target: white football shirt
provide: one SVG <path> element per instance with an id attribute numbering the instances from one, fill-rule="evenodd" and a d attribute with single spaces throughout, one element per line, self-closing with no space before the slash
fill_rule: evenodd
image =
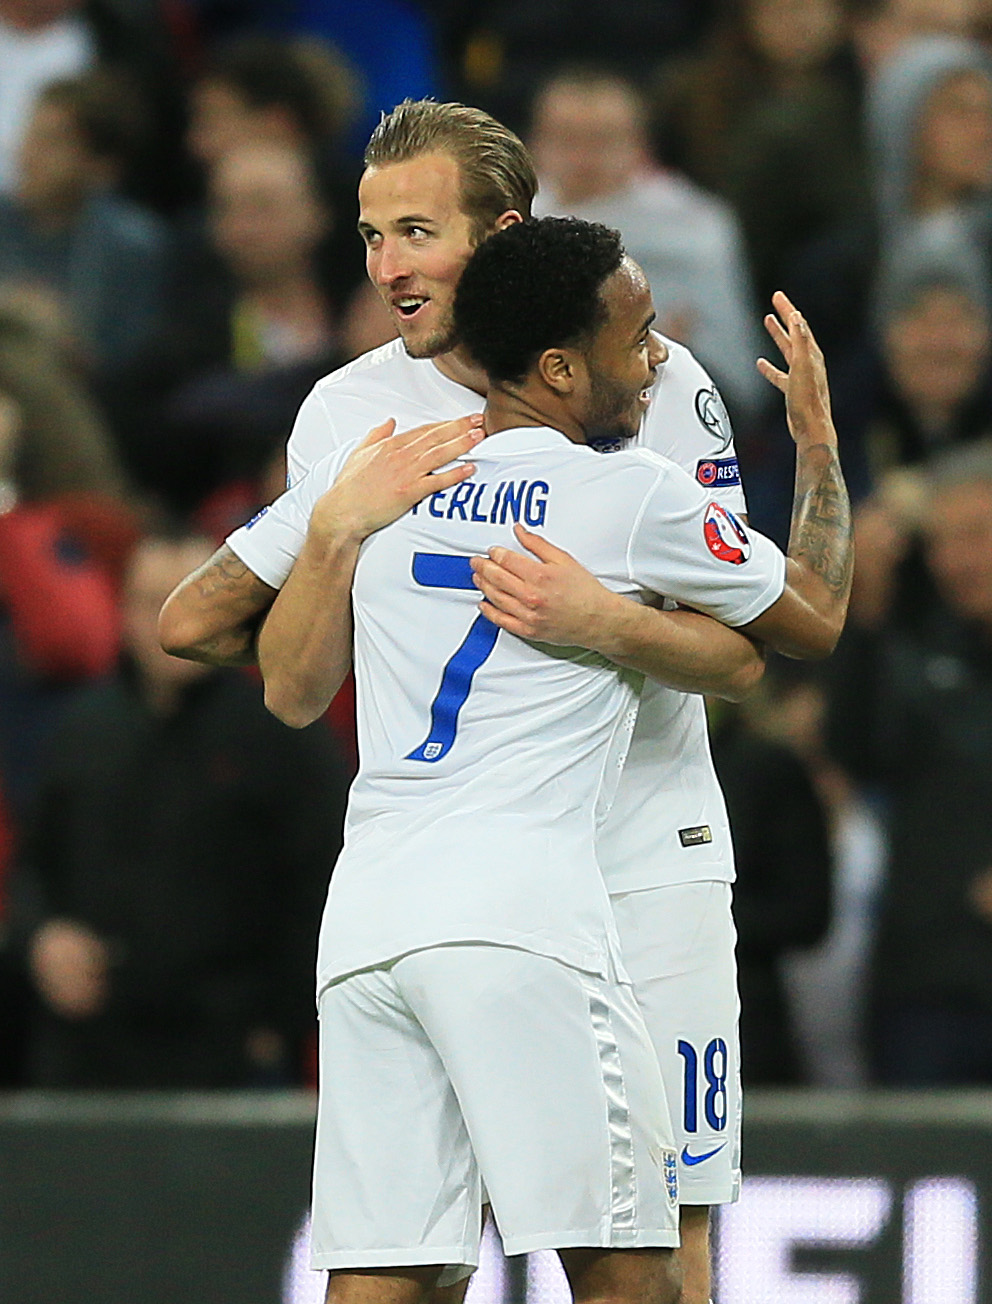
<path id="1" fill-rule="evenodd" d="M 689 881 L 734 879 L 733 852 L 724 799 L 711 760 L 704 699 L 645 681 L 637 722 L 611 817 L 601 829 L 597 853 L 609 891 L 628 891 Z M 398 339 L 359 358 L 320 381 L 301 406 L 287 449 L 289 481 L 292 485 L 329 452 L 363 436 L 390 416 L 401 431 L 432 421 L 453 419 L 481 409 L 484 401 L 477 393 L 446 378 L 430 360 L 411 359 Z M 712 498 L 739 514 L 746 511 L 730 421 L 712 380 L 684 346 L 666 340 L 670 355 L 659 371 L 638 443 L 670 458 L 707 489 Z"/>
<path id="2" fill-rule="evenodd" d="M 735 625 L 748 623 L 775 602 L 784 588 L 785 559 L 772 542 L 742 528 L 733 515 L 670 461 L 645 449 L 604 456 L 545 427 L 499 432 L 472 451 L 477 470 L 471 479 L 431 498 L 362 544 L 353 587 L 360 768 L 350 796 L 344 849 L 333 876 L 318 949 L 318 984 L 423 947 L 469 940 L 521 947 L 606 977 L 619 963 L 612 916 L 594 848 L 597 826 L 613 800 L 634 723 L 640 679 L 587 652 L 531 644 L 499 631 L 480 614 L 468 560 L 494 543 L 513 546 L 515 520 L 566 548 L 612 589 L 643 601 L 655 595 L 692 605 Z M 326 458 L 273 506 L 229 538 L 229 546 L 263 581 L 279 588 L 302 547 L 314 502 L 332 483 L 351 449 L 350 445 Z"/>

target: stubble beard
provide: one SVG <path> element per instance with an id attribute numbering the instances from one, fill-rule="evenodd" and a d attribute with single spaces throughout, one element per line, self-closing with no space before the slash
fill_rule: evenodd
<path id="1" fill-rule="evenodd" d="M 452 316 L 450 310 L 445 319 L 428 335 L 416 341 L 409 340 L 400 333 L 407 355 L 414 359 L 429 359 L 451 351 L 457 346 L 458 341 Z"/>
<path id="2" fill-rule="evenodd" d="M 640 419 L 633 416 L 636 396 L 632 397 L 626 389 L 615 382 L 601 377 L 596 377 L 593 386 L 591 409 L 585 424 L 587 443 L 593 446 L 602 445 L 608 447 L 619 442 L 628 443 L 637 437 L 640 426 Z"/>

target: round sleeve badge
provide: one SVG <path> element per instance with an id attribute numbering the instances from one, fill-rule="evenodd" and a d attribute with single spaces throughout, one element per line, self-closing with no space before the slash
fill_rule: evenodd
<path id="1" fill-rule="evenodd" d="M 747 561 L 751 553 L 751 543 L 742 525 L 733 513 L 719 503 L 711 502 L 707 507 L 704 517 L 704 536 L 708 547 L 712 554 L 720 560 L 739 565 Z"/>

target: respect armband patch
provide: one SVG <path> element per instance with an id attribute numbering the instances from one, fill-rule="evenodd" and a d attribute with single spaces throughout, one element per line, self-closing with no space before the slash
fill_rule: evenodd
<path id="1" fill-rule="evenodd" d="M 731 486 L 737 486 L 741 484 L 739 464 L 737 457 L 717 459 L 702 459 L 697 463 L 696 472 L 696 480 L 706 488 L 721 488 Z"/>

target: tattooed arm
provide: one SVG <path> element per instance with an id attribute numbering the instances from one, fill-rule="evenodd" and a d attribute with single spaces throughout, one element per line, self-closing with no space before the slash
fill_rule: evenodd
<path id="1" fill-rule="evenodd" d="M 827 655 L 834 647 L 844 624 L 853 568 L 850 508 L 837 454 L 837 437 L 830 413 L 829 391 L 822 355 L 805 322 L 784 294 L 773 300 L 780 317 L 770 314 L 764 323 L 786 360 L 787 373 L 762 358 L 758 369 L 785 395 L 789 427 L 797 446 L 796 487 L 784 593 L 761 617 L 736 631 L 696 612 L 659 610 L 610 592 L 572 557 L 540 537 L 517 528 L 517 539 L 533 556 L 498 547 L 472 561 L 475 581 L 484 596 L 483 611 L 497 625 L 523 638 L 589 648 L 680 691 L 702 692 L 735 701 L 747 695 L 762 677 L 764 660 L 755 640 L 791 657 L 814 659 Z"/>
<path id="2" fill-rule="evenodd" d="M 224 544 L 210 559 L 185 579 L 168 598 L 159 616 L 159 637 L 164 649 L 175 656 L 216 665 L 243 665 L 255 663 L 257 631 L 277 592 L 259 578 Z"/>
<path id="3" fill-rule="evenodd" d="M 837 435 L 831 416 L 829 391 L 822 354 L 805 321 L 781 291 L 773 299 L 779 317 L 769 314 L 764 323 L 785 358 L 788 371 L 783 372 L 762 358 L 758 365 L 763 375 L 785 395 L 789 428 L 797 447 L 796 478 L 784 594 L 763 616 L 745 627 L 746 631 L 786 655 L 807 658 L 826 656 L 833 650 L 845 622 L 853 574 L 854 553 L 850 505 L 838 458 Z"/>

